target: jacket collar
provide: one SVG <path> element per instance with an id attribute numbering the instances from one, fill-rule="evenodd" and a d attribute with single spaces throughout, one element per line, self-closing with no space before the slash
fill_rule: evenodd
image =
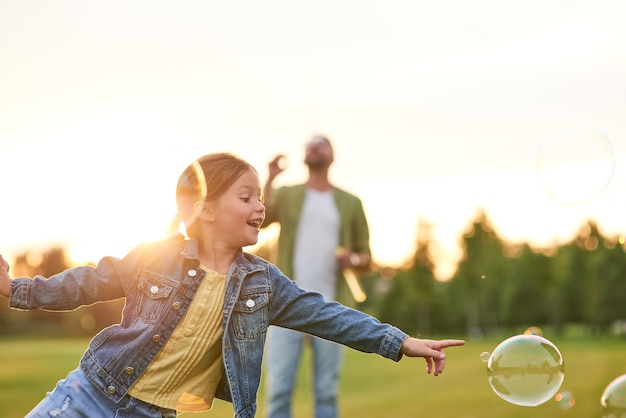
<path id="1" fill-rule="evenodd" d="M 248 273 L 260 270 L 264 268 L 265 261 L 256 255 L 244 253 L 241 249 L 235 258 L 234 264 L 244 273 Z M 185 241 L 185 245 L 181 252 L 182 256 L 189 259 L 198 259 L 198 254 L 199 244 L 196 238 L 191 238 Z"/>

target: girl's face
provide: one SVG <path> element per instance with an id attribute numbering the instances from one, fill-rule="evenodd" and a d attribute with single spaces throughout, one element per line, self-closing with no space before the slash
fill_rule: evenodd
<path id="1" fill-rule="evenodd" d="M 261 201 L 261 189 L 258 175 L 254 170 L 249 170 L 240 176 L 232 186 L 212 205 L 215 209 L 214 233 L 217 233 L 219 238 L 234 248 L 239 248 L 257 243 L 259 231 L 265 215 L 265 207 Z"/>

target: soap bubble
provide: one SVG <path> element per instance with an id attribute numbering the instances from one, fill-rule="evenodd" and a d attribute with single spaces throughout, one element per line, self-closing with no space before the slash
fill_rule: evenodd
<path id="1" fill-rule="evenodd" d="M 575 130 L 544 142 L 538 149 L 536 161 L 536 173 L 542 186 L 551 197 L 563 203 L 573 205 L 586 203 L 598 197 L 607 187 L 613 175 L 615 164 L 615 157 L 612 145 L 607 135 L 601 130 L 597 128 L 587 128 Z"/>
<path id="2" fill-rule="evenodd" d="M 567 390 L 565 390 L 556 394 L 554 399 L 557 403 L 558 407 L 563 410 L 567 410 L 575 405 L 575 401 L 573 393 Z"/>
<path id="3" fill-rule="evenodd" d="M 626 374 L 618 377 L 608 384 L 601 396 L 602 418 L 622 418 L 626 417 Z"/>
<path id="4" fill-rule="evenodd" d="M 523 406 L 537 406 L 552 398 L 558 391 L 564 379 L 564 362 L 560 352 L 552 342 L 538 335 L 526 334 L 511 337 L 503 341 L 495 348 L 488 361 L 487 367 L 488 381 L 495 393 L 501 398 L 513 404 Z"/>
<path id="5" fill-rule="evenodd" d="M 488 362 L 488 361 L 490 357 L 490 353 L 486 352 L 482 352 L 480 356 L 481 361 L 484 362 Z"/>

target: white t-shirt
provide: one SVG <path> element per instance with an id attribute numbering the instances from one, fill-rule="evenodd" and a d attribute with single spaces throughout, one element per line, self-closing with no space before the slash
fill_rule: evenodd
<path id="1" fill-rule="evenodd" d="M 294 252 L 294 280 L 304 289 L 321 293 L 328 300 L 334 300 L 337 266 L 335 255 L 339 240 L 340 219 L 332 191 L 323 192 L 307 189 L 305 198 L 296 233 Z"/>

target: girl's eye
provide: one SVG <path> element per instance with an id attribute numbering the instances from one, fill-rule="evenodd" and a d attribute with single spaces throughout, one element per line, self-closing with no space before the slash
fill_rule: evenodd
<path id="1" fill-rule="evenodd" d="M 250 199 L 249 197 L 242 197 L 241 200 L 247 203 L 251 200 Z"/>

